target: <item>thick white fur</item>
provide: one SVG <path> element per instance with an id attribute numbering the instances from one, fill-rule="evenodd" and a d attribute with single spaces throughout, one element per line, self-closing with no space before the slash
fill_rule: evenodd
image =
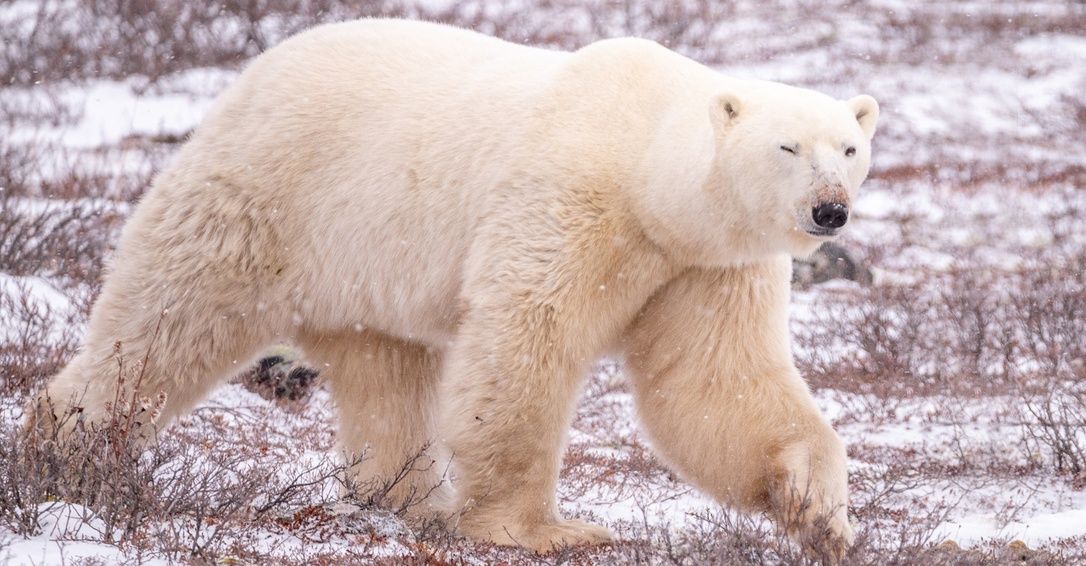
<path id="1" fill-rule="evenodd" d="M 848 541 L 845 456 L 841 443 L 817 410 L 789 355 L 787 321 L 789 254 L 808 254 L 825 239 L 807 235 L 811 207 L 830 198 L 847 203 L 866 175 L 878 105 L 866 95 L 845 102 L 781 84 L 729 79 L 651 42 L 633 39 L 604 40 L 572 53 L 527 48 L 451 27 L 395 20 L 369 20 L 317 27 L 259 56 L 220 99 L 172 165 L 158 177 L 129 220 L 90 321 L 84 348 L 46 389 L 51 402 L 100 418 L 118 386 L 114 342 L 129 361 L 146 359 L 139 393 L 168 395 L 159 424 L 183 413 L 229 375 L 275 341 L 296 341 L 330 378 L 339 409 L 344 452 L 372 456 L 355 470 L 359 480 L 381 480 L 431 440 L 453 454 L 460 530 L 475 537 L 539 549 L 608 539 L 606 529 L 559 517 L 554 492 L 566 431 L 585 370 L 607 349 L 622 345 L 628 354 L 642 420 L 661 455 L 685 478 L 722 501 L 781 514 L 796 501 L 795 485 L 814 501 L 813 513 L 829 514 L 831 533 Z M 427 489 L 437 481 L 433 470 L 414 472 L 396 497 Z"/>

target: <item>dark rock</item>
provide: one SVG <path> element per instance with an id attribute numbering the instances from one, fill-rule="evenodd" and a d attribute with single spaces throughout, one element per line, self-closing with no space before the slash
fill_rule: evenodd
<path id="1" fill-rule="evenodd" d="M 842 279 L 854 281 L 866 286 L 872 282 L 872 276 L 871 271 L 842 246 L 826 242 L 811 257 L 802 260 L 796 259 L 793 263 L 793 284 L 803 287 L 821 283 L 835 279 Z"/>

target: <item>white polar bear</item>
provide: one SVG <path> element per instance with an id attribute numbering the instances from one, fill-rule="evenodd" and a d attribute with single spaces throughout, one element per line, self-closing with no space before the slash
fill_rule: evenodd
<path id="1" fill-rule="evenodd" d="M 838 101 L 812 91 L 772 83 L 730 79 L 651 42 L 633 39 L 604 40 L 571 53 L 523 47 L 453 27 L 397 20 L 369 20 L 318 27 L 259 56 L 219 100 L 171 166 L 160 174 L 129 220 L 90 320 L 85 346 L 39 397 L 39 425 L 77 408 L 88 418 L 102 418 L 118 384 L 114 343 L 129 360 L 143 360 L 139 395 L 167 397 L 157 424 L 178 416 L 271 343 L 293 340 L 327 375 L 338 407 L 340 444 L 348 455 L 368 449 L 368 458 L 352 470 L 361 481 L 388 478 L 409 455 L 433 441 L 453 454 L 458 529 L 473 537 L 545 550 L 558 545 L 606 541 L 606 528 L 560 518 L 554 496 L 565 436 L 585 372 L 604 352 L 626 353 L 641 419 L 658 452 L 678 473 L 722 502 L 770 512 L 806 541 L 826 538 L 837 552 L 853 537 L 846 515 L 846 457 L 842 443 L 819 413 L 790 356 L 787 322 L 790 254 L 807 255 L 844 225 L 850 200 L 867 174 L 878 106 L 869 95 Z M 435 471 L 416 470 L 393 496 L 437 484 Z"/>

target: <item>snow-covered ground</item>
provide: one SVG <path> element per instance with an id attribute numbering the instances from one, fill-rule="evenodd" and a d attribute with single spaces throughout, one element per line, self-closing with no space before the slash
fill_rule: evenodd
<path id="1" fill-rule="evenodd" d="M 514 39 L 576 44 L 630 30 L 667 40 L 650 18 L 691 17 L 696 23 L 673 32 L 672 47 L 709 60 L 724 73 L 791 82 L 842 97 L 865 91 L 880 100 L 882 110 L 872 175 L 855 207 L 855 225 L 843 242 L 875 273 L 873 289 L 843 280 L 795 291 L 793 323 L 800 366 L 811 375 L 818 401 L 849 445 L 855 519 L 874 539 L 869 548 L 900 548 L 899 525 L 920 522 L 929 547 L 950 539 L 967 550 L 989 551 L 1020 539 L 1041 562 L 1086 560 L 1086 477 L 1055 470 L 1048 450 L 1034 438 L 1019 390 L 945 375 L 936 387 L 893 387 L 917 376 L 889 370 L 866 381 L 833 377 L 846 366 L 823 363 L 872 355 L 858 342 L 813 340 L 830 325 L 862 324 L 860 313 L 834 320 L 824 314 L 845 299 L 869 303 L 898 287 L 933 293 L 964 270 L 990 283 L 998 303 L 1017 301 L 1010 274 L 1039 269 L 1068 269 L 1066 280 L 1081 282 L 1086 239 L 1082 224 L 1086 206 L 1086 100 L 1086 14 L 1073 2 L 973 2 L 959 3 L 878 1 L 854 10 L 839 1 L 819 10 L 817 3 L 771 7 L 759 2 L 740 2 L 706 22 L 697 2 L 677 16 L 643 7 L 599 19 L 563 4 L 524 2 L 518 7 L 449 2 L 420 4 Z M 183 70 L 152 79 L 138 74 L 122 79 L 76 79 L 0 88 L 0 145 L 4 157 L 32 155 L 34 164 L 5 186 L 7 214 L 31 217 L 46 209 L 91 205 L 123 217 L 154 171 L 162 167 L 239 68 L 226 66 Z M 590 379 L 575 423 L 558 496 L 564 513 L 607 523 L 625 540 L 618 555 L 599 549 L 583 556 L 588 560 L 631 559 L 639 544 L 658 545 L 660 533 L 699 533 L 721 510 L 654 461 L 639 431 L 620 363 L 603 363 Z M 335 479 L 324 478 L 294 517 L 263 520 L 248 531 L 231 531 L 205 559 L 255 556 L 297 563 L 388 560 L 426 555 L 473 563 L 530 561 L 529 556 L 461 543 L 442 551 L 391 514 L 335 503 Z M 255 470 L 272 467 L 286 478 L 336 461 L 330 400 L 320 388 L 303 403 L 275 403 L 230 382 L 166 433 L 178 446 L 201 447 L 205 463 L 224 453 Z M 154 542 L 124 540 L 93 511 L 74 502 L 42 501 L 36 532 L 24 538 L 0 523 L 0 561 L 15 564 L 71 563 L 84 558 L 103 563 L 166 562 L 186 555 L 156 553 Z M 13 372 L 14 346 L 29 324 L 56 343 L 80 332 L 95 285 L 45 267 L 26 273 L 0 265 L 0 371 Z M 1073 389 L 1085 381 L 1081 346 L 1071 345 L 1066 363 Z M 0 419 L 8 428 L 19 422 L 24 396 L 15 395 L 0 402 Z M 916 353 L 913 368 L 964 363 L 929 351 Z M 34 3 L 22 1 L 0 6 L 2 23 Z M 989 359 L 974 379 L 998 372 Z M 887 306 L 889 312 L 909 308 L 906 301 Z M 1023 380 L 1053 378 L 1035 370 Z M 1045 367 L 1027 359 L 1014 367 Z M 1069 308 L 1056 301 L 1043 308 Z"/>

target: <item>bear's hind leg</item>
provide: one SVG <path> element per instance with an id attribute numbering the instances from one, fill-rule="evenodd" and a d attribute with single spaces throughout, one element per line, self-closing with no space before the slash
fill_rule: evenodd
<path id="1" fill-rule="evenodd" d="M 79 421 L 99 424 L 115 414 L 142 428 L 138 433 L 144 440 L 155 433 L 150 425 L 161 427 L 190 409 L 220 383 L 246 364 L 274 339 L 271 322 L 253 306 L 238 300 L 218 301 L 213 279 L 206 274 L 173 284 L 162 284 L 157 277 L 114 272 L 107 280 L 91 314 L 87 335 L 79 353 L 52 379 L 38 397 L 26 426 L 38 432 L 67 436 Z M 116 414 L 128 404 L 134 405 L 130 415 Z"/>
<path id="2" fill-rule="evenodd" d="M 299 335 L 299 344 L 306 356 L 329 380 L 338 415 L 338 443 L 350 466 L 349 479 L 361 494 L 378 494 L 383 504 L 394 509 L 402 509 L 415 516 L 430 516 L 440 505 L 441 487 L 445 467 L 434 445 L 434 418 L 440 354 L 425 346 L 367 330 L 318 333 L 304 332 Z"/>

